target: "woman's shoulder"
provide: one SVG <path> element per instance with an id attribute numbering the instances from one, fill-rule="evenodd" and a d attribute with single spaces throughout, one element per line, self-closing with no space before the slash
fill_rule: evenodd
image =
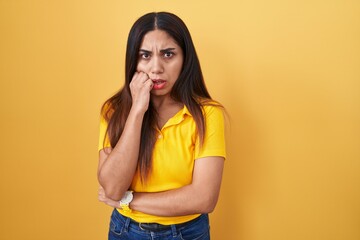
<path id="1" fill-rule="evenodd" d="M 225 110 L 222 104 L 219 102 L 215 100 L 211 99 L 201 99 L 199 102 L 203 110 L 204 115 L 207 115 L 215 113 L 216 114 L 223 114 L 224 110 Z"/>
<path id="2" fill-rule="evenodd" d="M 105 119 L 107 121 L 110 119 L 114 111 L 114 109 L 112 105 L 108 100 L 107 102 L 105 102 L 101 108 L 100 114 L 101 116 L 101 118 Z"/>
<path id="3" fill-rule="evenodd" d="M 198 98 L 198 103 L 205 109 L 214 109 L 219 108 L 217 109 L 222 109 L 224 108 L 222 104 L 219 102 L 213 99 L 204 98 L 200 98 L 199 100 Z"/>

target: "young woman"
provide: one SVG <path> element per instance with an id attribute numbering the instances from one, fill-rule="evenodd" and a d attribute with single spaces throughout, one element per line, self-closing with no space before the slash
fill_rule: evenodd
<path id="1" fill-rule="evenodd" d="M 127 43 L 125 85 L 119 92 L 105 102 L 102 108 L 100 133 L 98 179 L 101 186 L 99 190 L 99 200 L 115 208 L 111 217 L 109 236 L 109 240 L 130 239 L 138 240 L 147 239 L 210 239 L 208 214 L 214 210 L 219 195 L 225 155 L 224 124 L 222 106 L 211 98 L 204 83 L 199 61 L 189 31 L 181 19 L 173 14 L 165 12 L 145 14 L 136 21 L 130 31 Z"/>

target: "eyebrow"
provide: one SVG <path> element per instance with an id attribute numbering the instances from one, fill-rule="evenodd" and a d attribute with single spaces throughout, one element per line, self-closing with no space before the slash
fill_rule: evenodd
<path id="1" fill-rule="evenodd" d="M 170 51 L 172 51 L 176 49 L 177 48 L 168 48 L 164 49 L 161 49 L 160 52 L 163 53 Z M 139 52 L 143 52 L 149 54 L 153 53 L 152 52 L 148 50 L 142 49 L 140 49 Z"/>

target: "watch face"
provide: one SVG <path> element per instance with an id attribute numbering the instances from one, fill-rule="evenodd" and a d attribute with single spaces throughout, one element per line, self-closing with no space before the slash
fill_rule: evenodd
<path id="1" fill-rule="evenodd" d="M 126 191 L 122 199 L 121 198 L 121 203 L 128 204 L 132 201 L 133 197 L 133 195 L 131 191 Z"/>

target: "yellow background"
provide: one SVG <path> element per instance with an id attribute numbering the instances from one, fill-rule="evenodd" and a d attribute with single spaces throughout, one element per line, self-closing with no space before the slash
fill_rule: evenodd
<path id="1" fill-rule="evenodd" d="M 104 1 L 86 0 L 0 0 L 0 95 L 1 104 L 0 219 L 0 240 L 18 239 L 89 240 L 106 239 L 110 208 L 98 203 L 96 174 L 99 109 L 103 101 L 115 92 L 123 82 L 125 45 L 128 32 L 133 22 L 145 12 L 166 10 L 178 14 L 187 24 L 192 34 L 202 65 L 205 78 L 212 96 L 228 108 L 230 125 L 227 132 L 228 155 L 220 199 L 216 210 L 211 216 L 213 240 L 360 240 L 360 2 L 356 0 L 300 1 L 271 0 L 235 0 L 213 1 L 167 0 Z"/>

